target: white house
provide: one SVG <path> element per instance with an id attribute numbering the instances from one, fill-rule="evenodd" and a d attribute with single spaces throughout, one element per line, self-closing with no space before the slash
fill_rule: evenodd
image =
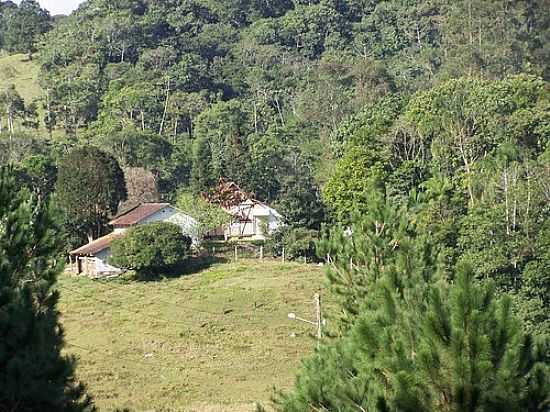
<path id="1" fill-rule="evenodd" d="M 283 224 L 283 218 L 276 210 L 261 202 L 256 200 L 249 199 L 236 206 L 232 207 L 226 210 L 233 216 L 233 221 L 224 230 L 224 235 L 226 239 L 264 240 Z"/>
<path id="2" fill-rule="evenodd" d="M 117 216 L 110 224 L 115 229 L 112 233 L 97 239 L 77 249 L 70 252 L 70 256 L 76 258 L 77 272 L 80 274 L 85 274 L 91 276 L 100 277 L 121 273 L 120 269 L 109 265 L 108 260 L 111 255 L 110 246 L 113 240 L 122 237 L 129 228 L 139 225 L 156 222 L 168 222 L 173 223 L 181 227 L 183 233 L 190 236 L 195 244 L 198 240 L 198 223 L 195 219 L 183 212 L 167 203 L 143 203 Z"/>

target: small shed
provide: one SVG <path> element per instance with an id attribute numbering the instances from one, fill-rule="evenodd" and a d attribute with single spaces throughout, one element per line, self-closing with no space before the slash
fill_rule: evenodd
<path id="1" fill-rule="evenodd" d="M 113 266 L 109 265 L 108 260 L 111 255 L 110 246 L 114 240 L 123 236 L 123 233 L 112 233 L 95 240 L 81 247 L 70 252 L 70 256 L 76 260 L 76 269 L 77 273 L 91 277 L 104 277 L 121 273 L 120 269 Z"/>

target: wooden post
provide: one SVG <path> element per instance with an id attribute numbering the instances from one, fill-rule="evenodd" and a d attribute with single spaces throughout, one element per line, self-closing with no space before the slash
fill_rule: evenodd
<path id="1" fill-rule="evenodd" d="M 321 298 L 319 293 L 314 294 L 314 298 L 316 309 L 316 314 L 317 334 L 318 344 L 319 346 L 319 342 L 322 337 L 322 324 L 321 303 Z"/>
<path id="2" fill-rule="evenodd" d="M 284 264 L 285 260 L 285 249 L 283 246 L 282 251 L 282 261 Z"/>
<path id="3" fill-rule="evenodd" d="M 238 247 L 236 244 L 234 247 L 234 258 L 236 262 L 238 259 Z"/>
<path id="4" fill-rule="evenodd" d="M 264 256 L 264 252 L 263 245 L 261 245 L 260 248 L 260 259 L 263 260 Z"/>

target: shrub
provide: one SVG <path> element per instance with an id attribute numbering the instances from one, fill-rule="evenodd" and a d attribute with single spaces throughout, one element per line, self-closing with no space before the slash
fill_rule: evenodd
<path id="1" fill-rule="evenodd" d="M 138 226 L 129 230 L 125 236 L 114 241 L 111 246 L 112 254 L 110 261 L 114 266 L 135 271 L 141 276 L 158 275 L 174 269 L 180 266 L 188 259 L 191 243 L 191 238 L 183 234 L 180 227 L 172 223 L 160 222 Z"/>
<path id="2" fill-rule="evenodd" d="M 267 245 L 271 250 L 275 256 L 281 256 L 283 247 L 285 251 L 285 257 L 290 260 L 295 260 L 304 257 L 309 260 L 316 260 L 316 241 L 317 243 L 319 233 L 317 231 L 299 227 L 286 226 L 279 229 L 273 234 Z"/>

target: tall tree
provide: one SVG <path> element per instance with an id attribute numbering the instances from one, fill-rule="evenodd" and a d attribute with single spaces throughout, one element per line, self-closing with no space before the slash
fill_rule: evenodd
<path id="1" fill-rule="evenodd" d="M 7 129 L 11 139 L 15 131 L 15 120 L 24 116 L 25 110 L 25 104 L 23 99 L 18 92 L 13 84 L 0 91 L 0 134 L 3 130 L 3 118 L 5 118 Z"/>
<path id="2" fill-rule="evenodd" d="M 126 200 L 127 194 L 123 172 L 118 163 L 113 157 L 93 147 L 83 147 L 75 149 L 60 161 L 56 186 L 57 197 L 65 213 L 69 227 L 81 236 L 87 236 L 90 241 L 104 233 L 109 217 L 115 214 L 121 201 Z"/>
<path id="3" fill-rule="evenodd" d="M 8 50 L 27 53 L 30 60 L 36 48 L 36 43 L 38 36 L 48 31 L 50 27 L 50 16 L 47 10 L 41 8 L 37 0 L 23 0 L 17 9 L 12 12 L 9 16 L 9 22 L 6 28 L 5 37 L 5 43 Z"/>
<path id="4" fill-rule="evenodd" d="M 337 295 L 343 297 L 335 313 L 346 315 L 336 326 L 341 326 L 304 365 L 293 392 L 279 399 L 279 410 L 287 412 L 330 410 L 348 412 L 360 410 L 379 411 L 445 411 L 452 412 L 475 411 L 543 411 L 550 401 L 549 341 L 536 341 L 523 330 L 521 322 L 513 313 L 510 296 L 497 299 L 493 283 L 478 284 L 471 268 L 462 265 L 446 275 L 438 263 L 437 250 L 430 247 L 427 235 L 416 234 L 414 209 L 396 210 L 392 203 L 373 205 L 371 201 L 367 218 L 359 220 L 347 236 L 337 230 L 328 241 L 330 254 L 329 278 Z"/>
<path id="5" fill-rule="evenodd" d="M 95 409 L 81 384 L 75 378 L 75 359 L 61 354 L 64 344 L 63 332 L 57 308 L 59 293 L 54 289 L 56 280 L 63 267 L 60 229 L 57 225 L 53 211 L 49 204 L 17 188 L 11 169 L 3 166 L 0 170 L 0 410 L 27 412 L 37 411 L 52 412 L 89 412 Z"/>

